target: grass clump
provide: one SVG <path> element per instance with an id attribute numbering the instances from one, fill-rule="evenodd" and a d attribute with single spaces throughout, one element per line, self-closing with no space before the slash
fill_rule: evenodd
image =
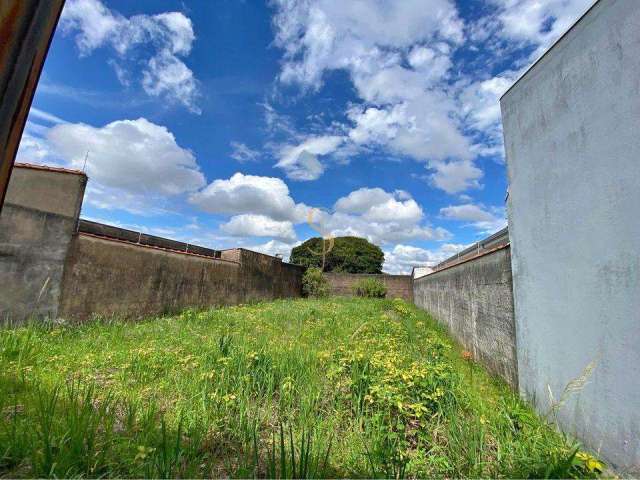
<path id="1" fill-rule="evenodd" d="M 330 292 L 330 287 L 328 281 L 320 268 L 310 267 L 305 272 L 302 279 L 303 288 L 303 292 L 305 296 L 313 298 L 324 298 L 328 296 Z"/>
<path id="2" fill-rule="evenodd" d="M 366 278 L 358 281 L 353 287 L 354 293 L 356 296 L 368 298 L 385 298 L 387 293 L 387 289 L 384 283 L 378 279 L 372 278 Z"/>
<path id="3" fill-rule="evenodd" d="M 76 327 L 45 325 L 0 331 L 0 477 L 259 477 L 282 478 L 342 477 L 487 477 L 596 476 L 601 465 L 543 421 L 507 387 L 476 365 L 471 373 L 459 349 L 425 313 L 400 300 L 330 298 L 323 300 L 287 300 L 199 312 L 191 310 L 174 317 L 150 319 L 141 323 L 99 322 Z"/>

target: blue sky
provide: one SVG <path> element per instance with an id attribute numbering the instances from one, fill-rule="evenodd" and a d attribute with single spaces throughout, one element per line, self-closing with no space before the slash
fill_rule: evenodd
<path id="1" fill-rule="evenodd" d="M 83 217 L 217 248 L 240 246 L 286 257 L 293 246 L 318 233 L 364 236 L 384 248 L 386 272 L 409 272 L 413 265 L 431 265 L 505 225 L 504 201 L 507 187 L 498 98 L 588 7 L 592 0 L 366 0 L 182 1 L 68 0 L 48 56 L 18 156 L 18 161 L 85 169 L 90 177 L 82 213 Z M 306 224 L 311 210 L 314 229 Z"/>

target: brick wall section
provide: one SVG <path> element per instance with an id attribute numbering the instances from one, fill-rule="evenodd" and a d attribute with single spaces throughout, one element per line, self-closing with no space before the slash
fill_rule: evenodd
<path id="1" fill-rule="evenodd" d="M 516 389 L 518 384 L 515 327 L 510 250 L 508 246 L 414 280 L 414 291 L 415 305 L 429 312 L 437 321 L 447 326 L 451 334 L 482 363 L 491 371 L 500 376 Z"/>
<path id="2" fill-rule="evenodd" d="M 324 274 L 328 281 L 333 295 L 344 296 L 352 296 L 354 285 L 361 280 L 368 278 L 374 278 L 383 282 L 387 288 L 387 298 L 401 298 L 409 302 L 413 302 L 413 289 L 411 276 L 407 275 L 367 274 L 360 274 L 338 273 L 329 272 Z"/>

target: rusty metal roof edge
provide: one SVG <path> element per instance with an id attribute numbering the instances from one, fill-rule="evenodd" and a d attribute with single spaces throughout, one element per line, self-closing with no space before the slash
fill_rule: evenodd
<path id="1" fill-rule="evenodd" d="M 70 169 L 62 167 L 56 167 L 52 166 L 42 165 L 27 163 L 22 163 L 16 162 L 14 164 L 14 168 L 23 168 L 37 170 L 48 171 L 60 173 L 66 173 L 78 175 L 82 176 L 87 177 L 86 173 L 82 171 L 74 169 Z"/>

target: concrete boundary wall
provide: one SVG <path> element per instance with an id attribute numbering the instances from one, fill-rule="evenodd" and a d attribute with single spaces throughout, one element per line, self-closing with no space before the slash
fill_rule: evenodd
<path id="1" fill-rule="evenodd" d="M 413 294 L 412 277 L 408 275 L 372 274 L 356 274 L 328 272 L 323 274 L 328 280 L 332 295 L 343 296 L 353 296 L 353 290 L 355 285 L 363 279 L 372 278 L 379 280 L 387 287 L 387 298 L 400 298 L 413 303 Z"/>
<path id="2" fill-rule="evenodd" d="M 66 262 L 59 316 L 71 320 L 84 320 L 95 315 L 107 317 L 138 318 L 157 314 L 172 313 L 188 307 L 200 308 L 210 306 L 239 303 L 241 299 L 235 290 L 240 279 L 239 275 L 240 267 L 239 263 L 175 252 L 87 234 L 79 234 L 74 236 Z"/>
<path id="3" fill-rule="evenodd" d="M 59 316 L 71 320 L 82 320 L 96 316 L 127 318 L 141 318 L 157 314 L 174 313 L 186 308 L 202 308 L 301 296 L 303 268 L 283 263 L 277 258 L 238 248 L 237 260 L 220 259 L 88 234 L 80 233 L 74 237 L 66 262 Z"/>
<path id="4" fill-rule="evenodd" d="M 79 322 L 94 316 L 135 318 L 178 311 L 188 307 L 201 308 L 301 296 L 303 268 L 285 263 L 279 258 L 242 249 L 230 249 L 222 252 L 84 220 L 79 230 L 79 216 L 87 177 L 81 172 L 56 168 L 17 164 L 14 169 L 5 204 L 0 219 L 0 321 L 7 323 L 20 323 L 30 318 L 63 318 Z"/>
<path id="5" fill-rule="evenodd" d="M 56 317 L 62 288 L 63 268 L 77 220 L 87 179 L 83 173 L 68 170 L 16 164 L 10 181 L 5 204 L 0 215 L 0 323 L 19 323 L 32 316 L 41 317 Z"/>
<path id="6" fill-rule="evenodd" d="M 438 321 L 447 327 L 452 335 L 479 361 L 493 373 L 501 377 L 515 389 L 518 384 L 516 349 L 516 337 L 513 304 L 510 250 L 507 245 L 490 252 L 462 262 L 414 280 L 413 286 L 415 303 L 418 307 L 428 312 Z"/>
<path id="7" fill-rule="evenodd" d="M 597 452 L 614 468 L 640 475 L 640 239 L 640 0 L 600 0 L 502 97 L 501 104 L 509 186 L 508 214 L 512 250 L 520 393 L 535 404 L 539 412 L 547 413 L 571 381 L 586 376 L 584 387 L 573 393 L 558 411 L 557 418 L 564 431 L 577 436 L 588 447 Z"/>

